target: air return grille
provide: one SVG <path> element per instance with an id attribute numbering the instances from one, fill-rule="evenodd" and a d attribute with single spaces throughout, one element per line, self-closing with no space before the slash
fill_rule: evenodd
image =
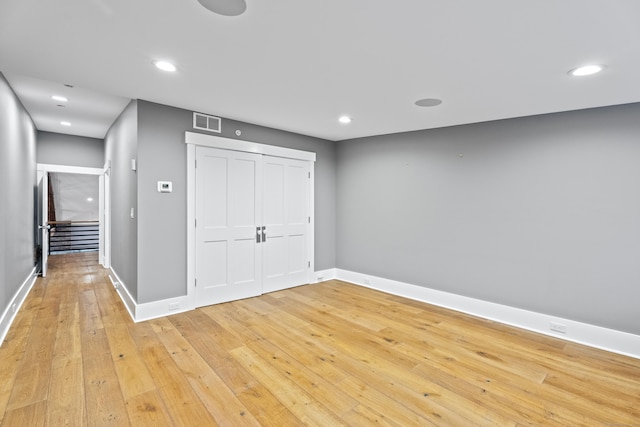
<path id="1" fill-rule="evenodd" d="M 194 112 L 193 115 L 193 128 L 196 129 L 202 130 L 219 133 L 221 132 L 221 118 L 217 117 Z"/>

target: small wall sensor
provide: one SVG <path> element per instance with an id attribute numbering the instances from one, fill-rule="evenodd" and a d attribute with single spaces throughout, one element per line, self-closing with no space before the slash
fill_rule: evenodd
<path id="1" fill-rule="evenodd" d="M 131 159 L 131 169 L 132 171 L 136 171 L 137 170 L 136 159 Z"/>
<path id="2" fill-rule="evenodd" d="M 172 182 L 166 181 L 158 181 L 157 184 L 157 191 L 161 193 L 171 193 L 172 191 Z"/>
<path id="3" fill-rule="evenodd" d="M 242 133 L 241 130 L 236 130 L 235 132 L 236 136 L 241 136 Z"/>

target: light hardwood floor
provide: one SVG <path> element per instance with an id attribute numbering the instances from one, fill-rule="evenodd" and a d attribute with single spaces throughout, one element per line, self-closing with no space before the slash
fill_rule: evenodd
<path id="1" fill-rule="evenodd" d="M 134 325 L 93 253 L 51 257 L 50 274 L 46 279 L 39 279 L 22 307 L 0 351 L 0 420 L 3 426 L 122 425 L 145 426 L 344 425 L 429 426 L 514 425 L 555 426 L 640 426 L 640 361 L 543 336 L 337 281 L 305 286 L 240 301 L 209 307 Z"/>

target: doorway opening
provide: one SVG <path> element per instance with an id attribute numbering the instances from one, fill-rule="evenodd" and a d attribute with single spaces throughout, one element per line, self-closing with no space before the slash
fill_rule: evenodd
<path id="1" fill-rule="evenodd" d="M 49 231 L 49 255 L 55 255 L 79 252 L 99 252 L 100 218 L 99 217 L 99 176 L 93 175 L 52 172 L 48 172 L 48 223 L 51 227 Z"/>
<path id="2" fill-rule="evenodd" d="M 98 261 L 105 267 L 109 266 L 110 223 L 109 216 L 109 170 L 108 166 L 103 169 L 59 165 L 37 164 L 38 189 L 37 193 L 36 248 L 38 255 L 38 268 L 42 276 L 46 278 L 48 259 L 49 255 L 76 252 L 98 251 Z"/>

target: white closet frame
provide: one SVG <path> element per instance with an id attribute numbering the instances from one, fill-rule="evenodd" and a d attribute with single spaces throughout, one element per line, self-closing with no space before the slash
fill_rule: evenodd
<path id="1" fill-rule="evenodd" d="M 310 203 L 309 210 L 311 217 L 308 226 L 308 252 L 311 266 L 308 270 L 308 283 L 312 283 L 315 269 L 314 260 L 314 227 L 315 221 L 314 212 L 314 183 L 315 179 L 314 172 L 314 167 L 316 159 L 316 153 L 240 140 L 186 131 L 185 136 L 185 142 L 187 146 L 187 299 L 191 308 L 196 307 L 195 295 L 196 249 L 195 223 L 196 215 L 196 172 L 195 168 L 196 146 L 200 146 L 251 153 L 308 161 L 310 165 Z"/>

